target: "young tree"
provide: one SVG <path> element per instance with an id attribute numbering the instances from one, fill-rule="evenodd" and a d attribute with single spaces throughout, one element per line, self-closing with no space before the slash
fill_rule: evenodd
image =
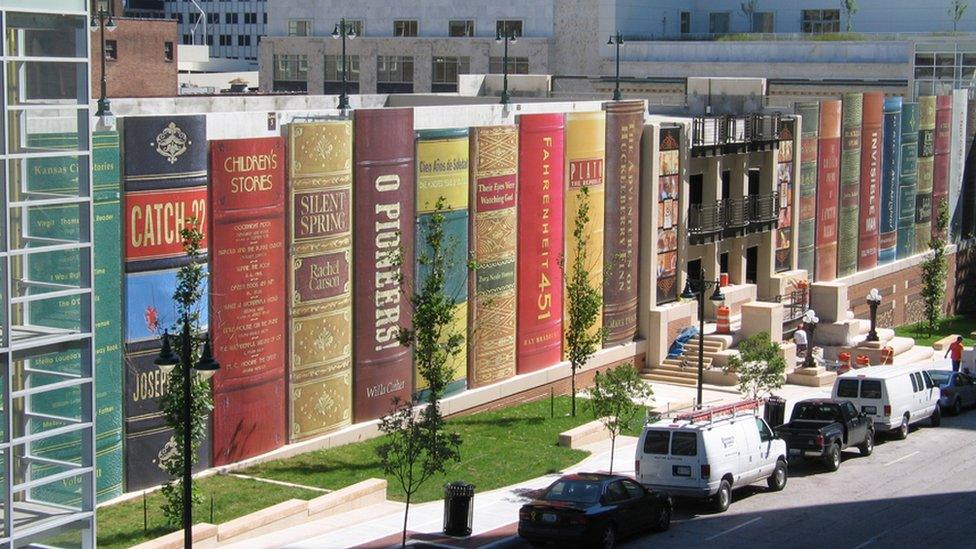
<path id="1" fill-rule="evenodd" d="M 594 387 L 589 390 L 590 397 L 588 404 L 595 418 L 600 420 L 610 435 L 611 441 L 610 467 L 608 472 L 613 473 L 613 464 L 616 439 L 622 431 L 630 429 L 646 416 L 646 406 L 634 402 L 642 402 L 652 397 L 652 388 L 640 378 L 636 369 L 630 364 L 625 364 L 606 371 L 604 375 L 596 374 Z"/>
<path id="2" fill-rule="evenodd" d="M 786 363 L 780 352 L 780 347 L 778 343 L 772 341 L 768 332 L 760 332 L 741 341 L 738 347 L 739 354 L 730 357 L 729 363 L 723 370 L 727 372 L 734 372 L 738 375 L 740 392 L 754 399 L 767 395 L 784 384 Z"/>
<path id="3" fill-rule="evenodd" d="M 952 0 L 949 9 L 949 14 L 953 21 L 953 32 L 957 32 L 957 24 L 964 16 L 968 8 L 968 0 Z"/>
<path id="4" fill-rule="evenodd" d="M 846 24 L 846 32 L 853 32 L 853 18 L 858 11 L 858 5 L 856 0 L 841 0 L 841 5 L 846 14 L 847 19 Z"/>
<path id="5" fill-rule="evenodd" d="M 930 337 L 936 330 L 941 320 L 946 289 L 946 281 L 948 274 L 948 260 L 946 250 L 946 230 L 948 226 L 949 215 L 947 202 L 943 200 L 937 205 L 936 228 L 929 243 L 932 254 L 921 264 L 922 278 L 922 285 L 921 294 L 924 306 L 924 324 Z"/>
<path id="6" fill-rule="evenodd" d="M 575 218 L 572 243 L 574 254 L 568 275 L 565 257 L 559 260 L 566 282 L 567 324 L 564 329 L 565 333 L 566 353 L 571 366 L 571 404 L 572 416 L 576 416 L 576 374 L 596 351 L 604 336 L 604 328 L 594 329 L 600 314 L 602 305 L 602 290 L 590 280 L 590 268 L 587 251 L 588 242 L 591 237 L 587 229 L 589 221 L 589 189 L 584 186 L 581 190 L 581 194 Z"/>
<path id="7" fill-rule="evenodd" d="M 171 477 L 161 488 L 165 500 L 162 509 L 168 523 L 176 527 L 182 526 L 183 493 L 182 480 L 184 461 L 188 455 L 194 465 L 198 460 L 198 451 L 206 436 L 206 422 L 213 405 L 209 382 L 197 376 L 191 376 L 191 447 L 188 452 L 183 446 L 184 433 L 183 408 L 184 410 L 182 363 L 170 373 L 165 384 L 165 391 L 159 401 L 167 425 L 173 429 L 173 436 L 167 444 L 160 456 L 160 464 Z M 204 289 L 203 284 L 207 276 L 202 266 L 200 248 L 204 236 L 196 218 L 189 218 L 180 233 L 183 249 L 190 261 L 177 272 L 177 287 L 173 297 L 175 302 L 178 319 L 172 331 L 178 334 L 182 332 L 184 323 L 188 323 L 191 328 L 191 359 L 194 364 L 199 356 L 198 340 L 201 303 Z M 182 337 L 171 337 L 177 355 L 182 357 Z M 197 505 L 202 504 L 203 498 L 193 485 L 192 504 Z"/>
<path id="8" fill-rule="evenodd" d="M 443 472 L 447 463 L 460 461 L 461 436 L 444 431 L 444 422 L 439 405 L 452 376 L 450 360 L 461 352 L 465 336 L 451 331 L 459 296 L 448 295 L 447 274 L 453 267 L 451 248 L 459 243 L 448 242 L 444 228 L 445 199 L 441 196 L 436 202 L 433 213 L 422 222 L 421 231 L 424 247 L 418 247 L 417 258 L 420 273 L 419 290 L 411 293 L 409 297 L 413 312 L 412 326 L 399 328 L 399 341 L 404 346 L 413 346 L 416 368 L 428 386 L 426 406 L 417 413 L 411 404 L 394 399 L 392 412 L 381 419 L 379 429 L 387 436 L 376 450 L 385 472 L 395 478 L 404 492 L 406 501 L 401 542 L 405 546 L 408 515 L 412 497 L 421 486 L 435 474 Z M 403 277 L 404 259 L 401 252 L 395 252 L 394 263 L 401 267 L 400 282 L 403 290 Z"/>

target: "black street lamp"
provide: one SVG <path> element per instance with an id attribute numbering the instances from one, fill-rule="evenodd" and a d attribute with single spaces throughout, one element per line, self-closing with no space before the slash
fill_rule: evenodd
<path id="1" fill-rule="evenodd" d="M 876 342 L 880 340 L 876 330 L 877 311 L 882 299 L 880 293 L 877 288 L 872 288 L 866 298 L 866 300 L 870 308 L 870 330 L 866 338 L 866 342 Z"/>
<path id="2" fill-rule="evenodd" d="M 616 45 L 616 60 L 615 83 L 615 89 L 613 95 L 613 100 L 617 101 L 621 100 L 620 83 L 620 47 L 625 44 L 619 31 L 617 31 L 616 35 L 611 35 L 606 45 Z"/>
<path id="3" fill-rule="evenodd" d="M 182 456 L 183 462 L 183 495 L 182 499 L 183 509 L 184 547 L 188 549 L 192 548 L 192 409 L 191 403 L 192 397 L 191 387 L 193 370 L 203 379 L 210 379 L 219 368 L 219 364 L 212 355 L 209 338 L 204 339 L 204 346 L 199 360 L 193 366 L 191 353 L 192 339 L 189 319 L 183 318 L 180 358 L 172 351 L 168 332 L 164 331 L 160 353 L 154 362 L 164 375 L 169 375 L 176 366 L 180 365 L 183 378 L 183 408 L 182 412 L 183 430 Z"/>
<path id="4" fill-rule="evenodd" d="M 813 309 L 808 309 L 804 314 L 802 320 L 807 336 L 806 354 L 805 354 L 803 367 L 808 368 L 812 368 L 816 366 L 813 353 L 813 334 L 819 321 L 819 319 Z"/>
<path id="5" fill-rule="evenodd" d="M 341 57 L 342 67 L 342 91 L 339 100 L 338 109 L 345 110 L 350 108 L 347 91 L 348 81 L 348 60 L 346 52 L 346 39 L 352 40 L 357 36 L 354 28 L 352 24 L 347 24 L 343 17 L 335 26 L 332 36 L 333 39 L 341 39 L 342 43 L 342 53 Z"/>
<path id="6" fill-rule="evenodd" d="M 508 51 L 508 47 L 509 43 L 517 43 L 517 36 L 514 30 L 510 31 L 506 29 L 504 35 L 501 29 L 496 30 L 496 42 L 504 42 L 503 59 L 503 90 L 500 101 L 501 104 L 508 104 L 510 99 L 508 88 L 508 66 L 509 62 Z"/>
<path id="7" fill-rule="evenodd" d="M 100 90 L 100 95 L 97 105 L 96 116 L 113 116 L 110 107 L 110 102 L 107 97 L 106 50 L 106 46 L 105 31 L 113 32 L 116 28 L 116 24 L 107 9 L 107 3 L 101 0 L 98 3 L 97 10 L 93 5 L 93 13 L 90 24 L 91 32 L 99 31 L 101 51 L 101 58 L 100 65 L 101 69 Z"/>
<path id="8" fill-rule="evenodd" d="M 714 291 L 709 299 L 714 302 L 722 302 L 725 298 L 720 289 L 720 281 L 704 280 L 704 274 L 703 272 L 700 279 L 696 280 L 688 279 L 681 295 L 683 299 L 697 299 L 698 303 L 699 333 L 698 356 L 697 397 L 697 408 L 702 408 L 703 390 L 704 341 L 704 316 L 705 312 L 704 305 L 705 303 L 704 294 L 710 287 L 714 286 Z"/>

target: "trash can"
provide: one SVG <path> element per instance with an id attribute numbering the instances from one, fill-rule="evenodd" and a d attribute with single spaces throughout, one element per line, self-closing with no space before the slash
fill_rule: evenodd
<path id="1" fill-rule="evenodd" d="M 770 396 L 766 402 L 764 410 L 764 418 L 772 429 L 784 424 L 786 400 L 777 396 Z"/>
<path id="2" fill-rule="evenodd" d="M 455 481 L 444 486 L 444 522 L 443 531 L 445 535 L 454 536 L 469 536 L 472 532 L 474 485 L 461 481 Z"/>

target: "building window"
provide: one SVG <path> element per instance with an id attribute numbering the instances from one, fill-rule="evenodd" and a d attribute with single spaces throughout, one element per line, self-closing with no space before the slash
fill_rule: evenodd
<path id="1" fill-rule="evenodd" d="M 689 34 L 691 31 L 691 12 L 680 12 L 680 34 Z"/>
<path id="2" fill-rule="evenodd" d="M 225 23 L 228 24 L 237 24 L 238 22 L 238 13 L 226 13 L 225 16 Z"/>
<path id="3" fill-rule="evenodd" d="M 519 37 L 523 37 L 523 24 L 521 20 L 496 20 L 496 33 L 505 36 L 513 35 Z"/>
<path id="4" fill-rule="evenodd" d="M 274 91 L 307 91 L 308 69 L 307 55 L 287 54 L 280 55 L 274 55 L 273 59 L 274 63 L 273 85 Z"/>
<path id="5" fill-rule="evenodd" d="M 214 40 L 214 35 L 210 34 L 206 36 L 206 44 L 209 46 L 213 46 Z"/>
<path id="6" fill-rule="evenodd" d="M 257 13 L 249 12 L 244 14 L 244 23 L 247 24 L 256 24 L 257 22 Z"/>
<path id="7" fill-rule="evenodd" d="M 263 24 L 267 24 L 268 22 L 268 15 L 267 13 L 263 13 Z"/>
<path id="8" fill-rule="evenodd" d="M 207 20 L 209 24 L 218 24 L 219 22 L 219 13 L 209 13 L 207 16 Z"/>
<path id="9" fill-rule="evenodd" d="M 773 12 L 755 12 L 753 15 L 753 21 L 752 32 L 761 33 L 774 33 L 774 16 Z"/>
<path id="10" fill-rule="evenodd" d="M 299 20 L 289 20 L 288 25 L 288 36 L 298 36 L 303 37 L 311 35 L 312 25 L 311 20 L 301 19 Z"/>
<path id="11" fill-rule="evenodd" d="M 334 94 L 341 93 L 342 89 L 342 72 L 343 68 L 341 55 L 326 55 L 324 59 L 325 65 L 325 88 L 324 92 L 327 94 Z M 347 88 L 347 92 L 355 94 L 359 92 L 360 70 L 360 57 L 357 55 L 348 55 Z"/>
<path id="12" fill-rule="evenodd" d="M 105 58 L 108 60 L 118 60 L 118 55 L 117 40 L 105 40 Z"/>
<path id="13" fill-rule="evenodd" d="M 357 36 L 364 36 L 364 24 L 362 20 L 354 20 L 346 19 L 346 25 L 351 27 Z"/>
<path id="14" fill-rule="evenodd" d="M 713 12 L 709 14 L 709 34 L 726 34 L 730 32 L 730 14 L 727 12 Z"/>
<path id="15" fill-rule="evenodd" d="M 192 38 L 190 34 L 183 34 L 182 37 L 182 44 L 188 45 L 192 44 Z"/>
<path id="16" fill-rule="evenodd" d="M 164 59 L 169 62 L 174 61 L 174 45 L 172 41 L 164 42 Z"/>
<path id="17" fill-rule="evenodd" d="M 434 56 L 432 62 L 432 92 L 456 92 L 458 88 L 458 74 L 469 74 L 470 57 L 450 57 Z"/>
<path id="18" fill-rule="evenodd" d="M 473 37 L 475 34 L 475 20 L 451 20 L 449 23 L 449 37 Z"/>
<path id="19" fill-rule="evenodd" d="M 801 32 L 806 33 L 819 34 L 840 32 L 840 10 L 836 9 L 825 9 L 821 10 L 803 10 Z"/>
<path id="20" fill-rule="evenodd" d="M 413 56 L 377 56 L 377 93 L 413 93 Z"/>
<path id="21" fill-rule="evenodd" d="M 394 23 L 394 36 L 399 37 L 414 37 L 418 36 L 418 20 L 396 20 Z"/>
<path id="22" fill-rule="evenodd" d="M 251 44 L 251 36 L 249 35 L 239 35 L 238 38 L 238 46 L 250 46 Z"/>
<path id="23" fill-rule="evenodd" d="M 233 36 L 230 35 L 223 34 L 219 36 L 219 46 L 233 46 L 232 40 Z"/>
<path id="24" fill-rule="evenodd" d="M 510 56 L 508 59 L 508 74 L 529 74 L 529 62 L 527 57 L 514 57 Z M 504 57 L 489 57 L 489 74 L 502 74 L 504 70 Z"/>

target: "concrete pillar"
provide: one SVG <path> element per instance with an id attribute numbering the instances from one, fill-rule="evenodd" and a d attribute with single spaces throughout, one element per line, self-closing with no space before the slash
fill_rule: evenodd
<path id="1" fill-rule="evenodd" d="M 757 273 L 756 282 L 760 298 L 771 298 L 768 292 L 771 285 L 771 278 L 775 271 L 775 228 L 759 234 L 759 241 Z M 777 179 L 776 150 L 762 153 L 760 177 L 760 193 L 767 196 L 775 191 Z"/>
<path id="2" fill-rule="evenodd" d="M 810 285 L 810 306 L 816 313 L 821 323 L 831 323 L 846 320 L 849 307 L 847 288 L 846 283 L 831 281 L 829 282 L 816 282 Z"/>
<path id="3" fill-rule="evenodd" d="M 658 199 L 658 184 L 659 166 L 657 161 L 659 144 L 658 140 L 659 124 L 646 124 L 643 129 L 643 142 L 650 145 L 642 149 L 640 209 L 651 214 L 641 216 L 639 230 L 640 240 L 638 296 L 638 335 L 648 341 L 647 364 L 659 364 L 651 349 L 655 335 L 660 335 L 660 328 L 654 324 L 650 312 L 657 302 L 656 268 L 657 264 L 657 227 L 659 222 Z M 683 282 L 680 275 L 684 270 L 679 267 L 679 282 Z M 684 253 L 679 247 L 679 257 Z M 685 241 L 679 238 L 679 242 Z"/>
<path id="4" fill-rule="evenodd" d="M 783 334 L 783 325 L 784 311 L 782 303 L 758 302 L 741 305 L 741 326 L 740 331 L 742 335 L 748 337 L 763 332 L 769 333 L 771 340 L 777 342 L 782 340 Z"/>

